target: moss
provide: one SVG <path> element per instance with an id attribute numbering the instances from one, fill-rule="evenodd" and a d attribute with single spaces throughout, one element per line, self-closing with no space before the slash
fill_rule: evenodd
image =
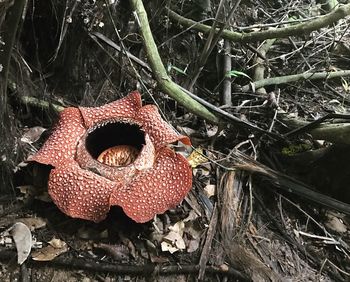
<path id="1" fill-rule="evenodd" d="M 287 147 L 282 148 L 282 154 L 285 155 L 290 156 L 294 155 L 298 153 L 304 152 L 309 150 L 313 148 L 312 147 L 310 144 L 306 144 L 304 143 L 302 144 L 293 144 Z"/>

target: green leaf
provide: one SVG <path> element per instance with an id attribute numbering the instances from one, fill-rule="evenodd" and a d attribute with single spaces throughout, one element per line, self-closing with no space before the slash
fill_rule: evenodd
<path id="1" fill-rule="evenodd" d="M 179 73 L 184 74 L 182 75 L 187 75 L 185 71 L 180 69 L 181 68 L 179 68 L 175 66 L 171 66 L 171 70 L 172 69 L 178 72 Z"/>
<path id="2" fill-rule="evenodd" d="M 228 71 L 225 76 L 228 77 L 236 77 L 243 76 L 249 78 L 247 79 L 251 79 L 248 75 L 240 71 L 234 70 L 230 70 L 232 71 Z"/>

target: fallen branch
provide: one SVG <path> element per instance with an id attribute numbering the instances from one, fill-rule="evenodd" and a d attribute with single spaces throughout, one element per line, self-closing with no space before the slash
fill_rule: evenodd
<path id="1" fill-rule="evenodd" d="M 20 98 L 22 103 L 23 103 L 26 105 L 28 105 L 41 108 L 48 110 L 51 108 L 58 112 L 63 111 L 65 107 L 62 106 L 57 104 L 51 103 L 47 101 L 41 100 L 37 98 L 28 96 L 21 96 Z"/>
<path id="2" fill-rule="evenodd" d="M 196 274 L 199 272 L 199 265 L 163 265 L 157 264 L 133 265 L 110 263 L 99 261 L 99 262 L 77 258 L 58 257 L 53 260 L 48 262 L 37 262 L 29 259 L 28 266 L 47 267 L 47 266 L 56 267 L 62 267 L 70 269 L 78 269 L 103 273 L 114 273 L 120 275 L 127 275 L 148 276 L 153 274 L 162 275 Z M 225 265 L 224 267 L 216 266 L 206 266 L 206 272 L 212 274 L 222 274 L 222 275 L 234 277 L 240 281 L 250 281 L 243 273 L 231 267 Z M 0 260 L 8 262 L 16 256 L 15 251 L 3 250 L 0 253 Z"/>
<path id="3" fill-rule="evenodd" d="M 244 43 L 262 41 L 267 39 L 280 38 L 284 38 L 290 36 L 298 36 L 311 33 L 311 32 L 330 25 L 347 16 L 350 15 L 350 4 L 347 4 L 340 7 L 326 15 L 316 18 L 307 22 L 297 24 L 281 28 L 276 28 L 262 31 L 246 33 L 235 32 L 224 29 L 221 36 L 226 39 L 236 42 Z M 198 23 L 190 19 L 183 17 L 170 9 L 166 8 L 169 18 L 174 21 L 186 27 L 192 27 L 192 29 L 208 34 L 212 28 L 209 26 L 204 24 Z M 217 33 L 219 30 L 217 28 Z"/>
<path id="4" fill-rule="evenodd" d="M 325 140 L 332 143 L 339 144 L 343 144 L 350 145 L 350 122 L 345 122 L 321 123 L 331 119 L 345 119 L 350 120 L 350 115 L 334 114 L 329 114 L 319 119 L 312 122 L 308 122 L 297 118 L 290 118 L 282 114 L 280 116 L 283 122 L 292 127 L 297 128 L 284 135 L 284 137 L 289 138 L 296 135 L 306 133 L 310 133 L 314 139 L 319 140 Z"/>
<path id="5" fill-rule="evenodd" d="M 256 81 L 250 84 L 248 84 L 242 87 L 242 92 L 247 92 L 251 90 L 252 89 L 257 89 L 270 85 L 275 85 L 288 83 L 297 81 L 302 80 L 309 80 L 328 79 L 347 76 L 350 76 L 350 70 L 341 70 L 343 71 L 321 72 L 317 72 L 313 73 L 307 72 L 299 74 L 290 75 L 278 77 L 269 78 Z"/>
<path id="6" fill-rule="evenodd" d="M 311 201 L 346 214 L 350 216 L 350 204 L 345 203 L 323 194 L 316 191 L 311 187 L 296 179 L 287 175 L 274 170 L 262 164 L 243 153 L 237 150 L 230 152 L 232 159 L 235 161 L 234 168 L 246 171 L 249 171 L 256 175 L 258 175 L 264 179 L 268 181 L 276 187 L 285 192 L 294 194 Z"/>

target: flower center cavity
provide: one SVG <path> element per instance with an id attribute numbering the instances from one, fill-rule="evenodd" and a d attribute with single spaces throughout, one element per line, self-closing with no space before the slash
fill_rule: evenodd
<path id="1" fill-rule="evenodd" d="M 126 166 L 134 162 L 145 143 L 145 137 L 143 132 L 138 125 L 134 124 L 119 122 L 112 122 L 110 123 L 104 123 L 89 130 L 89 133 L 86 139 L 86 149 L 93 158 L 104 164 L 111 166 Z"/>

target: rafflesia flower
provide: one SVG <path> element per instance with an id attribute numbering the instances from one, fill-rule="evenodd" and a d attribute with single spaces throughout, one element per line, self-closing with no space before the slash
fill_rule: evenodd
<path id="1" fill-rule="evenodd" d="M 50 172 L 48 184 L 48 191 L 53 201 L 61 211 L 72 217 L 90 220 L 98 222 L 105 218 L 111 206 L 120 206 L 127 215 L 137 222 L 145 222 L 151 220 L 156 214 L 160 214 L 180 203 L 192 186 L 192 172 L 187 160 L 182 156 L 171 149 L 168 145 L 173 142 L 180 141 L 187 145 L 191 144 L 188 137 L 177 134 L 161 117 L 155 105 L 142 106 L 140 94 L 134 91 L 124 98 L 100 107 L 70 107 L 61 112 L 59 120 L 52 134 L 41 148 L 30 160 L 55 167 Z"/>

